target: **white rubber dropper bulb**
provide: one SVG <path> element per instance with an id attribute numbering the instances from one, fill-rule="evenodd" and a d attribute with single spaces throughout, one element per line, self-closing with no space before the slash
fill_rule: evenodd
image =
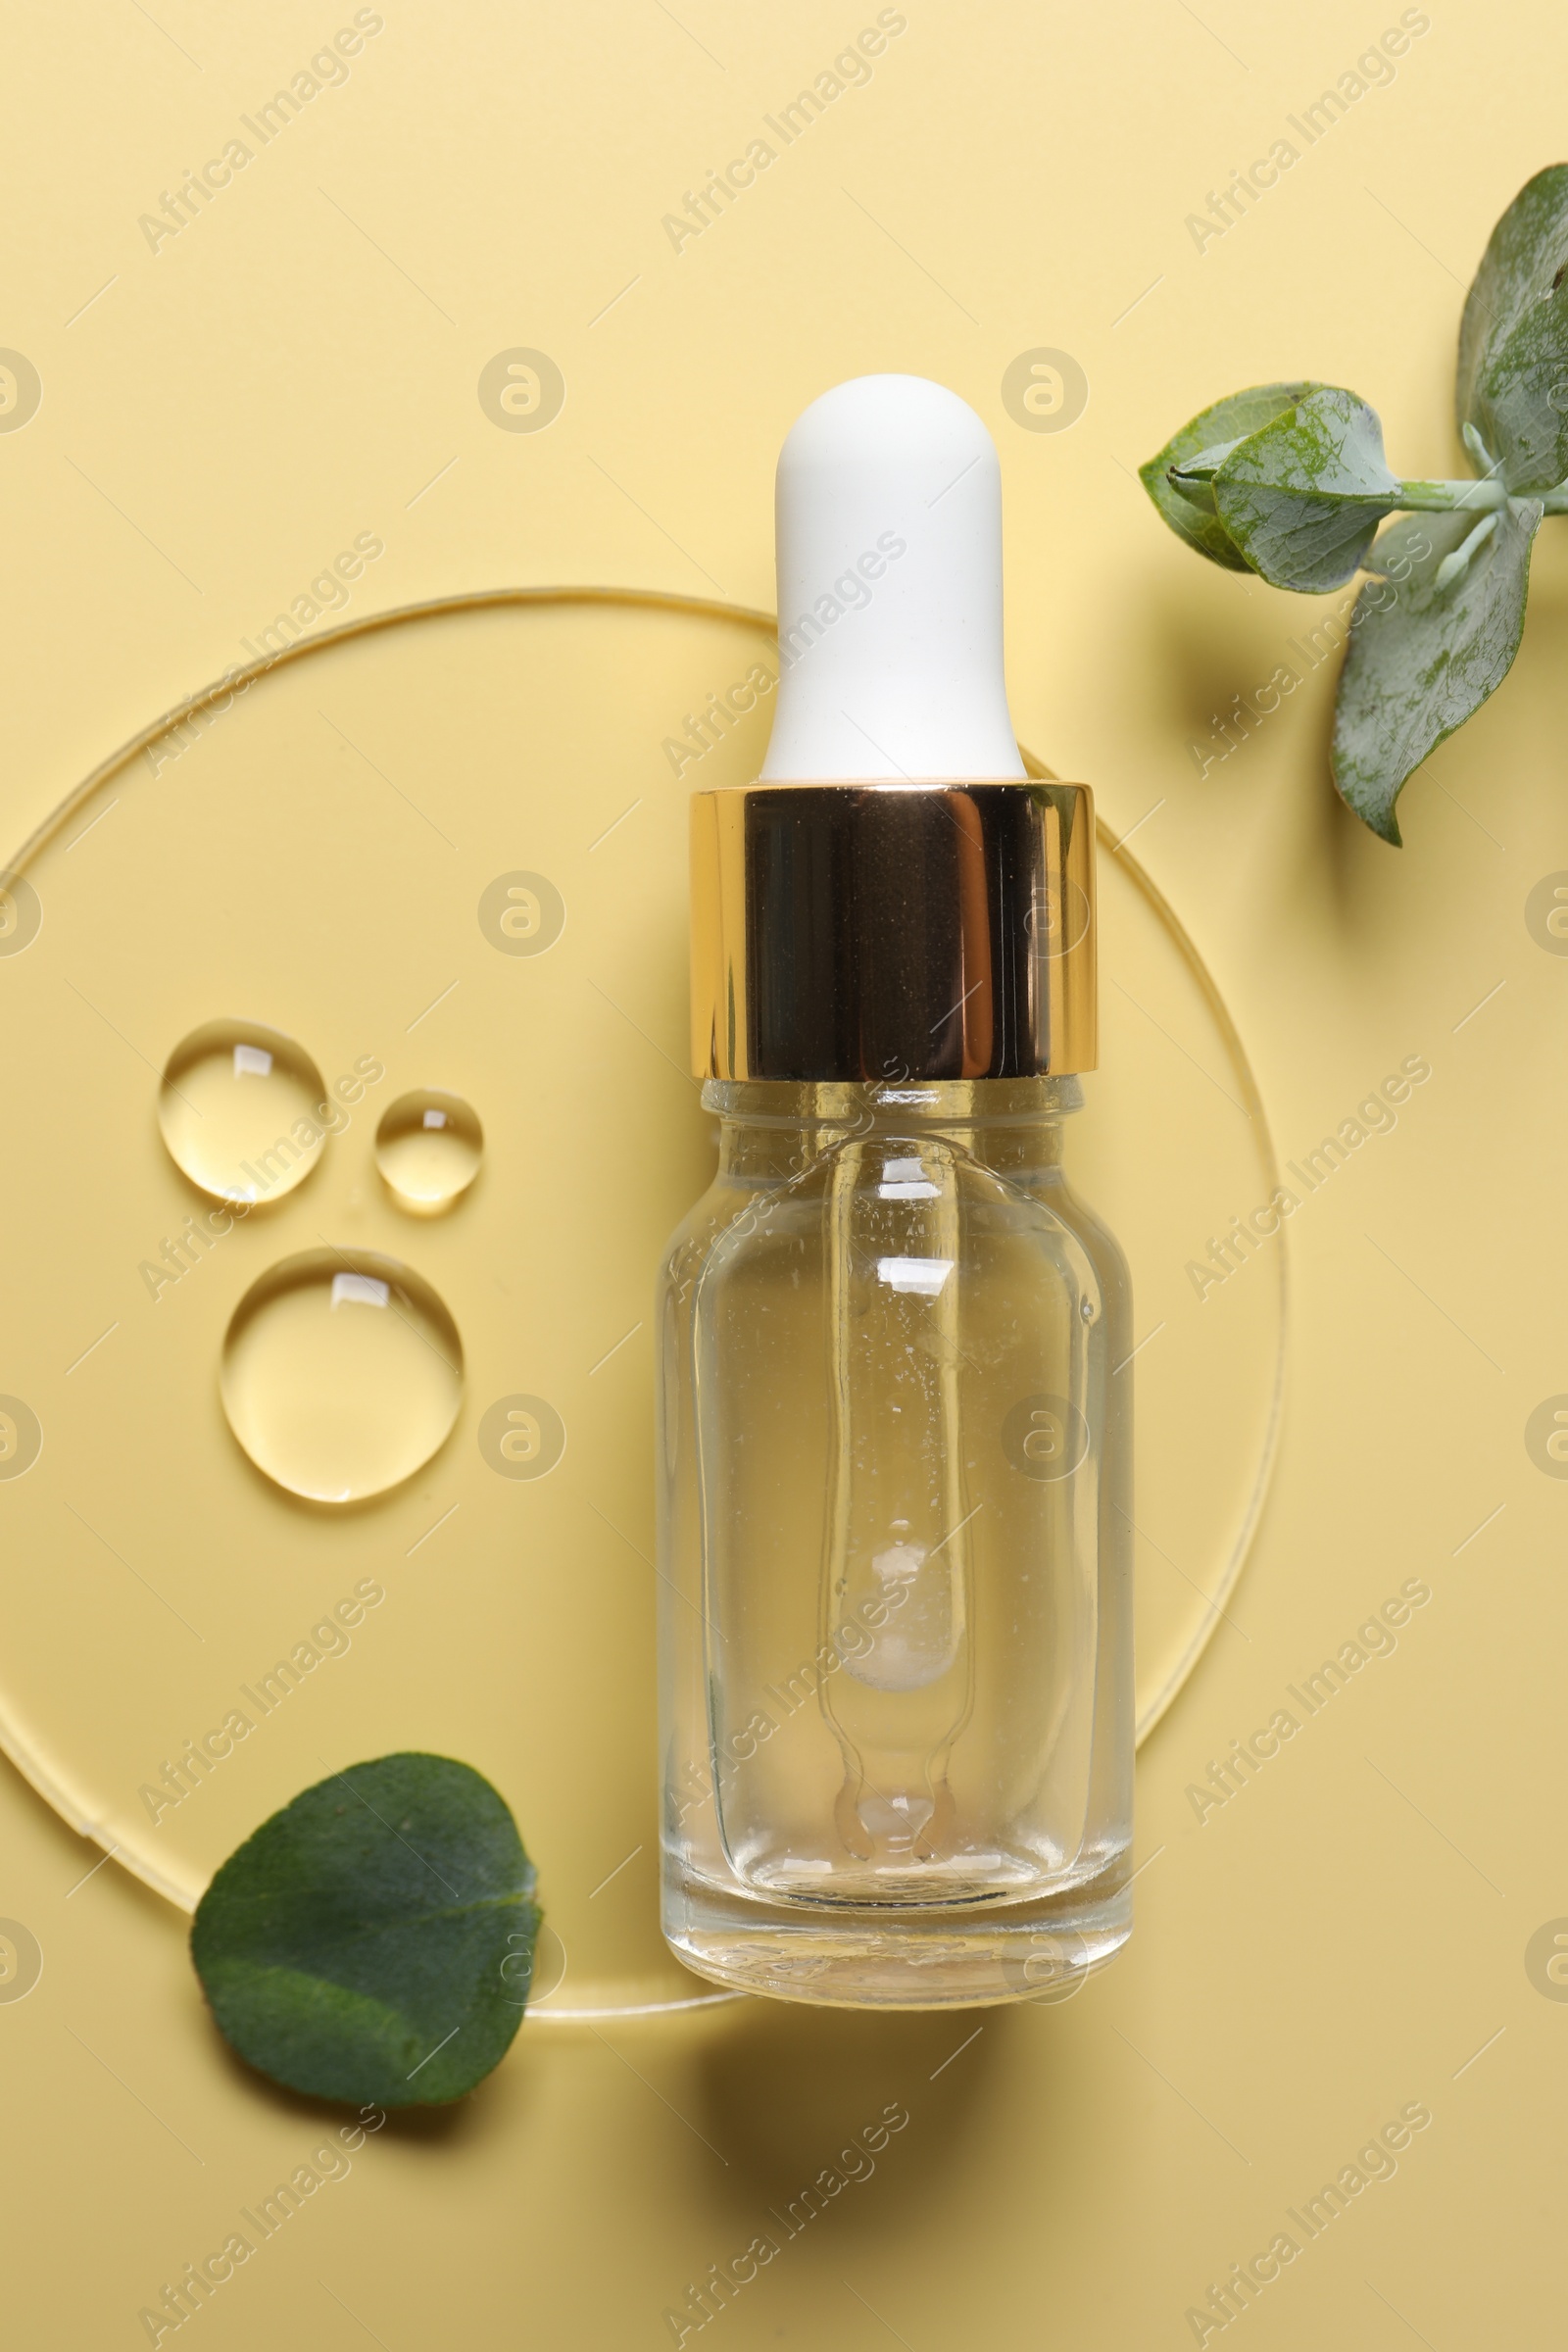
<path id="1" fill-rule="evenodd" d="M 922 377 L 884 373 L 853 379 L 826 393 L 803 412 L 783 443 L 776 475 L 776 538 L 781 667 L 771 738 L 760 774 L 763 781 L 1016 780 L 1024 776 L 1007 708 L 1003 660 L 1000 467 L 994 443 L 979 416 L 954 392 Z"/>

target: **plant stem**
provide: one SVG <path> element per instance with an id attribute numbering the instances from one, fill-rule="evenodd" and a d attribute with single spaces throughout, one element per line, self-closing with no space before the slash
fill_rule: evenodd
<path id="1" fill-rule="evenodd" d="M 1448 554 L 1439 565 L 1434 582 L 1435 587 L 1440 593 L 1464 573 L 1477 551 L 1497 528 L 1498 511 L 1493 510 L 1485 514 L 1469 533 L 1459 548 Z"/>
<path id="2" fill-rule="evenodd" d="M 1497 479 L 1429 480 L 1414 479 L 1401 481 L 1398 504 L 1402 510 L 1417 512 L 1439 512 L 1470 509 L 1478 513 L 1502 510 L 1507 504 L 1508 494 L 1503 484 Z"/>
<path id="3" fill-rule="evenodd" d="M 1500 480 L 1494 477 L 1468 480 L 1403 480 L 1399 486 L 1398 508 L 1410 512 L 1473 511 L 1479 514 L 1502 511 L 1508 504 L 1509 494 Z M 1518 494 L 1539 500 L 1545 514 L 1568 514 L 1568 478 L 1547 490 Z"/>

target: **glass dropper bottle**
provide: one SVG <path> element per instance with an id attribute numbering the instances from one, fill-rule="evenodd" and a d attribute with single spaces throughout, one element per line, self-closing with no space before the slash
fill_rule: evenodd
<path id="1" fill-rule="evenodd" d="M 1010 730 L 1002 664 L 1000 470 L 987 429 L 956 395 L 917 377 L 877 375 L 839 386 L 804 412 L 781 452 L 777 505 L 781 666 L 771 746 L 758 782 L 693 799 L 693 1064 L 720 1124 L 718 1176 L 672 1241 L 662 1273 L 661 1547 L 665 1936 L 688 1965 L 727 1985 L 850 2007 L 969 2005 L 1069 1992 L 1127 1936 L 1132 1776 L 1129 1287 L 1121 1252 L 1064 1181 L 1061 1131 L 1096 1056 L 1093 809 L 1086 786 L 1030 781 Z"/>

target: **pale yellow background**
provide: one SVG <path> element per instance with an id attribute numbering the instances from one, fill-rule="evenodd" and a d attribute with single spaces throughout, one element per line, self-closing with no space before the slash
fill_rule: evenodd
<path id="1" fill-rule="evenodd" d="M 1524 1450 L 1529 1412 L 1568 1386 L 1559 1234 L 1564 962 L 1525 929 L 1528 891 L 1568 862 L 1560 753 L 1568 561 L 1547 526 L 1524 650 L 1504 695 L 1408 789 L 1397 854 L 1338 811 L 1323 771 L 1331 674 L 1321 669 L 1247 749 L 1200 778 L 1189 745 L 1325 611 L 1203 569 L 1153 519 L 1131 470 L 1196 407 L 1239 384 L 1303 371 L 1351 384 L 1379 406 L 1403 471 L 1454 466 L 1447 394 L 1457 307 L 1492 221 L 1528 172 L 1557 158 L 1567 39 L 1553 11 L 1439 5 L 1409 53 L 1243 222 L 1200 257 L 1182 222 L 1397 17 L 1357 7 L 923 8 L 856 89 L 678 258 L 659 221 L 875 15 L 700 3 L 543 13 L 395 8 L 354 68 L 173 242 L 150 254 L 135 222 L 352 14 L 105 4 L 7 23 L 7 277 L 0 339 L 39 368 L 44 406 L 0 451 L 6 663 L 4 830 L 13 845 L 114 746 L 225 665 L 361 530 L 386 541 L 351 611 L 501 583 L 607 580 L 768 603 L 772 457 L 799 407 L 843 375 L 906 367 L 952 382 L 994 426 L 1007 489 L 1010 686 L 1020 734 L 1060 772 L 1092 780 L 1214 965 L 1251 1053 L 1282 1156 L 1311 1148 L 1406 1054 L 1430 1058 L 1433 1080 L 1295 1222 L 1292 1396 L 1281 1474 L 1234 1616 L 1140 1762 L 1139 1932 L 1126 1958 L 1069 2007 L 992 2014 L 959 2057 L 967 2025 L 826 2018 L 757 2004 L 706 2022 L 523 2036 L 493 2082 L 449 2119 L 388 2130 L 203 2312 L 213 2344 L 655 2346 L 687 2283 L 732 2256 L 891 2099 L 910 2125 L 714 2327 L 732 2344 L 1172 2346 L 1194 2339 L 1183 2314 L 1410 2100 L 1436 2120 L 1239 2324 L 1261 2346 L 1540 2340 L 1554 2323 L 1564 2011 L 1526 1979 L 1529 1936 L 1568 1909 L 1560 1780 L 1562 1489 Z M 324 2119 L 225 2063 L 205 2028 L 177 1915 L 109 1865 L 67 1897 L 94 1857 L 18 1780 L 6 1779 L 4 1910 L 43 1944 L 43 1981 L 0 2018 L 8 2124 L 12 2327 L 32 2343 L 136 2343 L 136 2310 L 316 2144 Z M 1433 1603 L 1244 1794 L 1200 1827 L 1184 1789 L 1410 1576 L 1432 1584 Z M 999 397 L 1005 365 L 1035 345 L 1074 353 L 1093 392 L 1070 433 L 1024 433 Z M 512 345 L 550 352 L 568 394 L 547 433 L 502 434 L 478 407 L 479 369 Z M 52 1148 L 20 1101 L 7 1151 Z"/>

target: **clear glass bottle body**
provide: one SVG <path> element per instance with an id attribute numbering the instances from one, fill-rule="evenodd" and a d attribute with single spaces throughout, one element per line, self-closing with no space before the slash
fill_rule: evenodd
<path id="1" fill-rule="evenodd" d="M 933 2007 L 1062 1994 L 1128 1934 L 1133 1726 L 1130 1562 L 1131 1307 L 1126 1267 L 1113 1240 L 1065 1186 L 1060 1121 L 1082 1100 L 1076 1079 L 1035 1079 L 881 1086 L 710 1081 L 703 1102 L 721 1116 L 719 1173 L 669 1246 L 661 1279 L 660 1549 L 664 1934 L 688 1966 L 733 1986 L 829 2004 Z"/>

